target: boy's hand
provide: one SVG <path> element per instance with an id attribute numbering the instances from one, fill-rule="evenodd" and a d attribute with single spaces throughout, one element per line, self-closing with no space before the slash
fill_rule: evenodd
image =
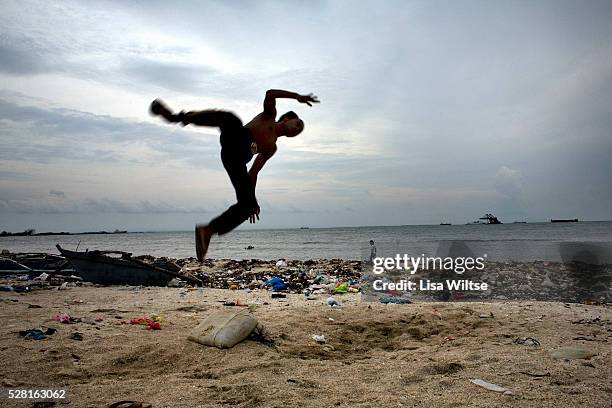
<path id="1" fill-rule="evenodd" d="M 251 223 L 255 223 L 257 219 L 258 220 L 259 220 L 260 208 L 257 204 L 253 212 L 249 217 L 249 222 Z"/>
<path id="2" fill-rule="evenodd" d="M 320 102 L 317 97 L 311 93 L 307 95 L 299 95 L 297 99 L 297 101 L 301 103 L 305 103 L 309 106 L 312 106 L 311 102 L 312 103 L 318 103 Z"/>

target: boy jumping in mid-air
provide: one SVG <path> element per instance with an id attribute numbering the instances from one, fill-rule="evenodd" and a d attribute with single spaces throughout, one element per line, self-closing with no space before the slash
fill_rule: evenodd
<path id="1" fill-rule="evenodd" d="M 319 101 L 315 95 L 300 95 L 296 93 L 280 90 L 268 90 L 264 100 L 263 111 L 244 126 L 239 118 L 231 112 L 216 110 L 192 111 L 175 114 L 159 99 L 152 101 L 150 108 L 151 114 L 160 116 L 170 123 L 179 123 L 183 125 L 220 127 L 221 159 L 236 192 L 237 203 L 229 207 L 224 213 L 210 221 L 208 225 L 198 224 L 195 229 L 197 259 L 201 262 L 205 258 L 211 238 L 216 233 L 221 235 L 229 232 L 248 219 L 253 223 L 259 219 L 260 209 L 255 196 L 255 189 L 258 173 L 277 150 L 276 141 L 279 136 L 296 137 L 304 128 L 304 122 L 292 111 L 285 113 L 276 122 L 276 98 L 290 98 L 311 106 Z M 246 165 L 256 154 L 256 158 L 247 173 Z"/>

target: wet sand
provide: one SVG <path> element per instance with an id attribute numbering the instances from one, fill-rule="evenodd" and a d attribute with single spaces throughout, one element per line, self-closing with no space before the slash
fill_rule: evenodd
<path id="1" fill-rule="evenodd" d="M 289 294 L 286 299 L 271 299 L 269 291 L 256 289 L 252 291 L 219 289 L 117 287 L 74 287 L 63 290 L 39 290 L 24 294 L 0 292 L 2 323 L 0 331 L 3 388 L 68 387 L 71 407 L 103 407 L 123 399 L 150 403 L 154 407 L 212 407 L 359 406 L 363 407 L 432 406 L 521 406 L 525 407 L 560 406 L 609 407 L 612 396 L 612 329 L 609 306 L 536 302 L 379 304 L 362 301 L 359 294 L 335 295 L 344 306 L 335 309 L 325 305 L 326 294 L 309 301 L 301 294 Z M 249 305 L 254 315 L 265 325 L 275 345 L 247 340 L 226 351 L 187 341 L 188 332 L 209 312 L 224 307 L 222 301 L 237 301 Z M 581 346 L 597 354 L 593 358 L 572 360 L 553 359 L 548 352 L 566 346 Z M 25 340 L 17 332 L 42 326 L 57 328 L 57 332 L 43 341 Z M 156 314 L 162 317 L 161 330 L 148 331 L 143 326 L 124 324 L 132 318 Z M 469 382 L 476 378 L 511 389 L 513 396 L 490 391 Z M 85 320 L 74 324 L 62 324 L 51 319 L 60 312 Z M 529 336 L 539 341 L 540 346 L 516 344 L 515 339 Z M 324 335 L 328 343 L 320 345 L 312 339 L 313 334 Z M 83 341 L 69 339 L 75 330 L 83 334 Z M 3 406 L 21 407 L 30 405 L 3 401 Z"/>

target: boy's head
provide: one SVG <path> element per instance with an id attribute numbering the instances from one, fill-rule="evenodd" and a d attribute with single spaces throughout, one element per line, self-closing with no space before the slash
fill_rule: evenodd
<path id="1" fill-rule="evenodd" d="M 303 131 L 304 127 L 304 123 L 298 116 L 295 112 L 290 111 L 280 116 L 278 122 L 283 125 L 284 133 L 287 137 L 295 137 Z"/>

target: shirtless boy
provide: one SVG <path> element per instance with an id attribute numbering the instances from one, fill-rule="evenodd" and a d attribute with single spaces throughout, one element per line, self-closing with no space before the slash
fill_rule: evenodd
<path id="1" fill-rule="evenodd" d="M 220 127 L 221 159 L 236 192 L 237 203 L 231 206 L 223 213 L 206 224 L 199 224 L 195 226 L 196 254 L 200 262 L 205 258 L 211 238 L 215 234 L 226 234 L 248 219 L 253 223 L 259 219 L 260 209 L 255 196 L 255 189 L 258 173 L 277 150 L 276 141 L 281 136 L 294 137 L 301 133 L 305 124 L 294 112 L 290 111 L 280 116 L 276 122 L 276 98 L 290 98 L 310 106 L 320 101 L 313 94 L 303 95 L 281 90 L 267 90 L 265 97 L 262 112 L 244 126 L 239 118 L 231 112 L 216 110 L 192 111 L 175 114 L 159 99 L 152 101 L 150 108 L 151 114 L 160 116 L 170 123 L 179 123 L 183 125 Z M 255 156 L 256 157 L 249 171 L 245 165 Z"/>

